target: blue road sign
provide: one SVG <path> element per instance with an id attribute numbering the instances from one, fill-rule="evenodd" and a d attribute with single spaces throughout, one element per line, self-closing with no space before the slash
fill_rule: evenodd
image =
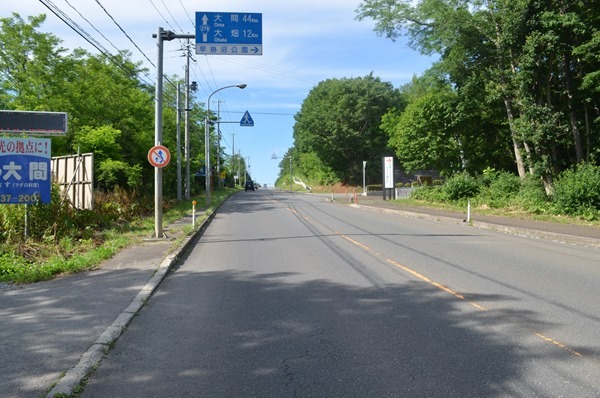
<path id="1" fill-rule="evenodd" d="M 8 138 L 0 137 L 0 204 L 18 204 L 51 203 L 51 171 L 50 167 L 51 151 L 51 139 L 21 138 Z"/>
<path id="2" fill-rule="evenodd" d="M 246 111 L 243 116 L 240 122 L 240 126 L 247 126 L 252 127 L 254 126 L 254 122 L 248 111 Z"/>
<path id="3" fill-rule="evenodd" d="M 213 55 L 262 55 L 262 13 L 251 13 L 203 12 L 196 12 L 196 54 Z"/>
<path id="4" fill-rule="evenodd" d="M 196 172 L 195 176 L 198 177 L 205 177 L 206 175 L 206 170 L 205 166 L 201 166 L 199 170 Z"/>

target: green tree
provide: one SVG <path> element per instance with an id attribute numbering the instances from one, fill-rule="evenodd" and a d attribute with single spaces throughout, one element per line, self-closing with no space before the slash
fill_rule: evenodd
<path id="1" fill-rule="evenodd" d="M 100 162 L 108 159 L 123 160 L 122 148 L 119 142 L 121 134 L 120 130 L 115 129 L 111 126 L 102 126 L 97 128 L 93 128 L 88 126 L 84 126 L 76 132 L 74 139 L 74 145 L 83 153 L 94 152 L 95 161 Z"/>
<path id="2" fill-rule="evenodd" d="M 467 85 L 472 78 L 490 81 L 486 88 L 493 91 L 497 101 L 502 101 L 505 107 L 512 138 L 515 162 L 520 175 L 525 175 L 522 147 L 513 124 L 514 116 L 514 94 L 511 90 L 511 81 L 515 65 L 515 48 L 523 33 L 523 27 L 529 14 L 527 10 L 527 0 L 513 0 L 509 6 L 507 0 L 481 2 L 477 0 L 425 0 L 415 3 L 409 1 L 365 0 L 357 10 L 359 19 L 370 18 L 376 20 L 375 31 L 393 40 L 405 34 L 409 37 L 411 46 L 426 54 L 440 53 L 440 67 L 448 73 L 452 82 L 461 86 Z"/>
<path id="3" fill-rule="evenodd" d="M 399 88 L 407 105 L 404 110 L 394 109 L 384 116 L 381 128 L 390 136 L 390 143 L 404 168 L 408 171 L 434 169 L 447 176 L 459 171 L 467 171 L 475 174 L 487 167 L 502 169 L 511 169 L 512 162 L 506 135 L 502 136 L 502 114 L 498 112 L 491 112 L 477 87 L 472 84 L 454 88 L 434 66 L 421 77 L 414 77 L 411 82 Z"/>
<path id="4" fill-rule="evenodd" d="M 593 52 L 598 49 L 598 27 L 600 9 L 585 1 L 549 0 L 425 0 L 417 2 L 408 1 L 364 0 L 357 11 L 359 19 L 374 18 L 376 32 L 393 40 L 407 34 L 413 47 L 426 54 L 438 53 L 441 60 L 436 67 L 448 75 L 450 81 L 463 97 L 467 91 L 486 105 L 492 114 L 497 112 L 494 108 L 503 104 L 517 171 L 522 178 L 528 173 L 543 177 L 549 193 L 552 177 L 562 168 L 582 160 L 598 140 L 598 126 L 592 122 L 599 114 L 596 107 L 598 92 L 593 82 L 597 81 L 598 57 Z"/>
<path id="5" fill-rule="evenodd" d="M 433 90 L 409 103 L 403 112 L 393 111 L 383 116 L 382 127 L 390 137 L 390 145 L 395 148 L 396 154 L 400 162 L 407 171 L 434 169 L 445 175 L 451 175 L 466 168 L 466 160 L 463 155 L 463 137 L 461 133 L 461 124 L 460 115 L 456 114 L 458 98 L 450 89 L 444 90 Z"/>
<path id="6" fill-rule="evenodd" d="M 148 150 L 154 143 L 154 112 L 153 89 L 138 78 L 145 72 L 139 65 L 129 61 L 130 55 L 127 51 L 116 55 L 92 55 L 83 49 L 77 49 L 68 55 L 60 46 L 60 41 L 55 35 L 39 32 L 46 16 L 29 17 L 26 22 L 16 13 L 9 18 L 0 19 L 0 104 L 9 109 L 56 111 L 67 112 L 69 119 L 69 130 L 66 137 L 52 137 L 53 156 L 70 154 L 77 151 L 77 146 L 84 146 L 99 151 L 96 155 L 98 162 L 110 159 L 126 163 L 127 167 L 141 166 L 149 189 L 152 182 L 152 169 L 146 160 Z M 120 133 L 113 135 L 114 130 Z M 104 132 L 107 136 L 101 137 Z"/>
<path id="7" fill-rule="evenodd" d="M 313 88 L 303 103 L 300 111 L 295 117 L 294 133 L 295 147 L 299 153 L 314 153 L 323 164 L 334 173 L 337 179 L 347 183 L 359 183 L 362 179 L 362 160 L 378 162 L 387 149 L 387 135 L 380 129 L 381 117 L 391 108 L 400 106 L 399 92 L 389 84 L 371 75 L 360 78 L 331 79 L 322 82 Z"/>
<path id="8" fill-rule="evenodd" d="M 61 92 L 62 86 L 61 75 L 55 75 L 60 68 L 65 50 L 59 47 L 60 41 L 56 36 L 46 33 L 41 33 L 37 30 L 45 20 L 45 14 L 28 18 L 27 23 L 18 13 L 13 13 L 11 18 L 0 18 L 0 104 L 4 108 L 20 110 L 34 110 L 51 111 L 56 110 L 56 95 Z"/>

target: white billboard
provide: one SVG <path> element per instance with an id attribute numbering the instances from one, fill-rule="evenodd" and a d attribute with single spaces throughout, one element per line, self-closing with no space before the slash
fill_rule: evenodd
<path id="1" fill-rule="evenodd" d="M 93 182 L 94 178 L 93 157 L 92 153 L 78 155 L 57 157 L 53 157 L 51 166 L 54 182 L 60 186 L 61 193 L 66 196 L 74 208 L 83 209 L 93 210 L 94 197 Z"/>

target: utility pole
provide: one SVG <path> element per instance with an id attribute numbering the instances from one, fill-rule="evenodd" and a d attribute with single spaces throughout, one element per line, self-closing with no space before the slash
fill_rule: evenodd
<path id="1" fill-rule="evenodd" d="M 163 76 L 163 50 L 164 46 L 163 42 L 172 40 L 176 38 L 184 38 L 191 39 L 196 37 L 191 34 L 184 35 L 175 33 L 171 31 L 165 31 L 162 27 L 158 27 L 157 33 L 153 34 L 153 38 L 157 38 L 157 46 L 158 50 L 157 61 L 157 78 L 155 90 L 155 145 L 162 145 L 163 133 Z M 154 238 L 164 238 L 165 236 L 162 228 L 163 182 L 162 168 L 155 166 L 155 229 L 153 235 Z"/>
<path id="2" fill-rule="evenodd" d="M 250 170 L 250 156 L 247 156 L 246 158 L 247 160 L 245 164 L 245 176 L 244 185 L 245 185 L 248 179 L 248 174 Z"/>
<path id="3" fill-rule="evenodd" d="M 231 170 L 234 180 L 234 188 L 236 184 L 235 175 L 236 177 L 235 170 L 235 134 L 231 134 L 232 136 L 232 153 L 231 164 L 232 172 Z"/>
<path id="4" fill-rule="evenodd" d="M 189 65 L 191 56 L 189 46 L 189 40 L 188 38 L 186 49 L 185 83 L 186 88 L 185 103 L 185 161 L 186 159 L 185 168 L 185 199 L 188 200 L 190 199 L 190 142 L 189 137 L 190 133 L 189 126 L 189 113 L 190 109 L 189 102 L 190 96 L 189 73 Z"/>
<path id="5" fill-rule="evenodd" d="M 217 157 L 217 169 L 218 187 L 220 190 L 221 186 L 221 180 L 220 176 L 221 172 L 220 151 L 221 147 L 220 146 L 221 135 L 220 126 L 221 125 L 220 120 L 220 103 L 225 101 L 219 100 L 217 100 L 218 109 L 217 110 L 217 122 L 218 120 L 217 127 L 217 149 L 216 153 Z"/>
<path id="6" fill-rule="evenodd" d="M 238 162 L 238 166 L 237 170 L 238 174 L 238 180 L 240 183 L 241 186 L 241 177 L 240 173 L 241 169 L 241 152 L 238 148 L 238 156 L 237 158 Z"/>
<path id="7" fill-rule="evenodd" d="M 180 100 L 181 94 L 180 83 L 177 84 L 176 107 L 176 139 L 177 151 L 176 149 L 177 157 L 177 200 L 181 202 L 182 196 L 182 186 L 181 153 L 181 130 L 180 126 L 181 110 Z"/>

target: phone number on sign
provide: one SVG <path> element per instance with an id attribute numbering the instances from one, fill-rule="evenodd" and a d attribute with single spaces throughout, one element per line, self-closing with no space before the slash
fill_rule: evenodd
<path id="1" fill-rule="evenodd" d="M 0 194 L 0 203 L 22 203 L 26 204 L 39 202 L 40 196 L 36 194 L 29 195 L 27 194 L 21 194 L 16 196 L 9 194 Z"/>

